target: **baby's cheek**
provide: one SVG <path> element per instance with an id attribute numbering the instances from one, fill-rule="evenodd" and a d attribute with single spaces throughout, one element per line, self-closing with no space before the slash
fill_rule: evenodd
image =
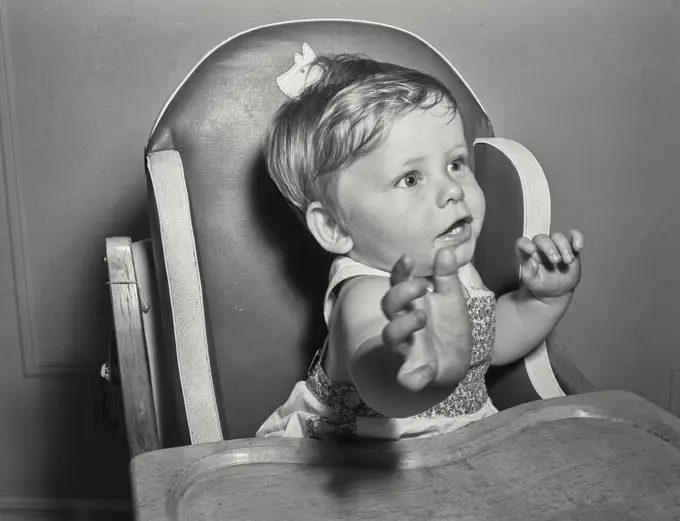
<path id="1" fill-rule="evenodd" d="M 473 226 L 474 238 L 477 239 L 481 233 L 481 231 L 483 227 L 483 219 L 478 219 L 474 222 Z"/>

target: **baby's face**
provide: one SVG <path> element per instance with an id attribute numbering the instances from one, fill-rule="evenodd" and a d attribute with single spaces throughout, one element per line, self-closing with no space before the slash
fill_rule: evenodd
<path id="1" fill-rule="evenodd" d="M 452 120 L 451 113 L 440 104 L 426 111 L 418 110 L 406 114 L 396 121 L 383 147 L 357 160 L 346 170 L 340 173 L 337 182 L 337 201 L 347 231 L 354 244 L 349 256 L 372 267 L 389 271 L 401 255 L 408 253 L 416 260 L 414 275 L 427 276 L 432 274 L 435 255 L 439 248 L 454 245 L 460 266 L 471 261 L 485 214 L 485 198 L 468 164 L 468 150 L 461 117 L 458 112 Z"/>

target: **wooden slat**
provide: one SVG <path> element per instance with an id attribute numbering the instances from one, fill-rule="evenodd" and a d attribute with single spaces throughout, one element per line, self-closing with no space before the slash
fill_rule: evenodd
<path id="1" fill-rule="evenodd" d="M 131 457 L 160 448 L 154 408 L 142 322 L 139 296 L 137 287 L 130 239 L 123 237 L 106 238 L 106 256 L 108 268 L 110 292 L 113 314 L 127 434 Z"/>

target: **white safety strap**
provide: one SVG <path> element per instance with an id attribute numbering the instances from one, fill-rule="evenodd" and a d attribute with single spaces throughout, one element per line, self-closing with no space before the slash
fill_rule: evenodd
<path id="1" fill-rule="evenodd" d="M 527 149 L 517 142 L 502 138 L 479 138 L 474 143 L 483 143 L 495 148 L 504 154 L 514 165 L 518 173 L 524 197 L 524 236 L 533 237 L 540 233 L 549 234 L 551 213 L 549 187 L 542 168 L 534 156 Z M 558 383 L 551 366 L 545 341 L 539 347 L 524 357 L 524 362 L 528 376 L 537 394 L 543 399 L 551 398 L 566 395 Z"/>

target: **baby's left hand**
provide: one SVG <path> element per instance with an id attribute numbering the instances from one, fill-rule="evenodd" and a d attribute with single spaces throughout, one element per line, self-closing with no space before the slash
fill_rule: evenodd
<path id="1" fill-rule="evenodd" d="M 525 237 L 517 239 L 516 246 L 521 265 L 521 277 L 524 284 L 534 297 L 539 300 L 560 297 L 572 292 L 581 279 L 581 266 L 580 253 L 583 248 L 583 236 L 578 230 L 572 230 L 568 239 L 563 233 L 555 233 L 550 237 L 541 233 L 534 237 L 533 241 Z"/>

